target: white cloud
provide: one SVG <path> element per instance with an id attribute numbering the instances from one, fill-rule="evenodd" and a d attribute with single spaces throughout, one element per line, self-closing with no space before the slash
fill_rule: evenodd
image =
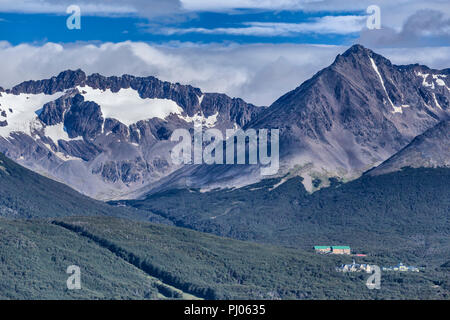
<path id="1" fill-rule="evenodd" d="M 298 9 L 302 8 L 306 4 L 312 2 L 321 2 L 321 0 L 225 0 L 181 0 L 183 7 L 189 10 L 198 11 L 220 11 L 229 10 L 237 8 L 256 9 L 271 9 L 275 10 L 286 9 Z"/>
<path id="2" fill-rule="evenodd" d="M 267 36 L 271 37 L 278 36 L 290 36 L 295 34 L 304 33 L 331 34 L 347 34 L 359 32 L 364 28 L 367 17 L 363 16 L 346 15 L 348 16 L 327 16 L 316 18 L 312 22 L 298 23 L 281 23 L 259 22 L 251 22 L 243 23 L 244 27 L 205 29 L 207 28 L 187 28 L 183 29 L 175 28 L 162 30 L 163 33 L 169 34 L 181 34 L 192 33 L 215 34 L 241 35 L 250 36 Z"/>
<path id="3" fill-rule="evenodd" d="M 420 10 L 429 9 L 438 10 L 448 17 L 450 14 L 450 6 L 447 0 L 394 0 L 330 0 L 181 0 L 182 4 L 185 9 L 196 11 L 232 11 L 237 8 L 250 9 L 275 10 L 300 10 L 308 12 L 365 12 L 370 5 L 378 5 L 381 9 L 382 21 L 383 25 L 396 29 L 400 28 L 409 16 Z"/>
<path id="4" fill-rule="evenodd" d="M 125 15 L 134 14 L 149 18 L 161 15 L 168 15 L 182 12 L 182 6 L 180 0 L 129 0 L 125 1 L 121 0 L 99 0 L 95 1 L 87 0 L 80 0 L 76 1 L 72 0 L 0 0 L 0 12 L 44 13 L 60 14 L 65 15 L 67 7 L 74 4 L 80 6 L 82 14 L 95 15 Z"/>
<path id="5" fill-rule="evenodd" d="M 136 11 L 133 7 L 112 1 L 112 3 L 98 1 L 96 3 L 85 1 L 79 1 L 75 4 L 73 0 L 62 0 L 58 1 L 54 0 L 45 0 L 41 1 L 31 0 L 2 0 L 0 3 L 0 12 L 11 12 L 34 13 L 47 13 L 66 14 L 66 8 L 71 5 L 76 4 L 82 8 L 82 13 L 97 14 L 128 14 Z"/>
<path id="6" fill-rule="evenodd" d="M 368 6 L 376 4 L 381 7 L 383 20 L 385 20 L 385 25 L 392 27 L 400 27 L 408 17 L 419 10 L 428 9 L 433 9 L 441 12 L 448 16 L 450 12 L 450 7 L 447 0 L 398 0 L 394 1 L 390 0 L 302 0 L 129 0 L 125 1 L 121 0 L 79 0 L 75 1 L 71 0 L 0 0 L 0 12 L 36 12 L 59 13 L 64 14 L 67 7 L 72 4 L 78 4 L 85 13 L 108 14 L 112 13 L 123 14 L 135 13 L 147 17 L 163 13 L 169 14 L 178 13 L 182 10 L 187 11 L 210 11 L 217 12 L 232 11 L 239 8 L 248 9 L 279 10 L 301 10 L 311 12 L 352 12 L 359 11 L 364 12 Z"/>
<path id="7" fill-rule="evenodd" d="M 138 76 L 155 76 L 163 80 L 188 84 L 201 88 L 205 92 L 222 92 L 235 97 L 240 97 L 250 102 L 260 105 L 268 105 L 284 93 L 295 88 L 322 68 L 331 64 L 337 54 L 345 51 L 347 47 L 285 44 L 222 45 L 218 44 L 201 45 L 187 44 L 174 44 L 170 46 L 154 46 L 138 42 L 107 43 L 99 45 L 81 44 L 62 45 L 50 43 L 40 46 L 25 44 L 14 46 L 0 41 L 0 85 L 6 89 L 26 80 L 47 78 L 57 74 L 63 70 L 81 68 L 88 74 L 97 72 L 107 76 L 113 75 L 132 74 Z M 432 48 L 385 49 L 378 51 L 397 64 L 422 63 L 438 69 L 450 67 L 450 47 L 434 47 Z"/>
<path id="8" fill-rule="evenodd" d="M 207 10 L 214 11 L 219 11 L 230 10 L 236 8 L 261 9 L 272 9 L 276 10 L 285 9 L 300 9 L 305 3 L 314 2 L 321 2 L 321 0 L 228 0 L 127 0 L 126 2 L 122 0 L 80 0 L 76 1 L 70 0 L 0 0 L 0 11 L 7 12 L 36 12 L 59 13 L 63 12 L 68 5 L 75 4 L 81 6 L 85 12 L 96 13 L 128 13 L 132 12 L 141 13 L 148 16 L 148 12 L 142 12 L 142 9 L 151 10 L 159 10 L 159 7 L 171 8 L 177 10 L 181 8 L 191 11 L 203 11 Z"/>
<path id="9" fill-rule="evenodd" d="M 363 44 L 370 46 L 383 47 L 383 46 L 402 47 L 419 47 L 440 44 L 450 44 L 450 18 L 446 17 L 441 11 L 429 10 L 420 10 L 409 17 L 398 31 L 391 28 L 384 28 L 377 30 L 365 30 L 361 33 L 359 41 Z"/>

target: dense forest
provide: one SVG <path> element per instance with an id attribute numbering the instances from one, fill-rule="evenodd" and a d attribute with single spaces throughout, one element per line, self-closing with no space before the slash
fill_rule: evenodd
<path id="1" fill-rule="evenodd" d="M 314 245 L 350 245 L 354 251 L 375 255 L 390 255 L 409 263 L 424 264 L 430 263 L 443 264 L 450 255 L 450 169 L 441 168 L 435 169 L 422 168 L 418 169 L 405 168 L 401 171 L 379 176 L 366 176 L 344 184 L 332 179 L 331 186 L 309 194 L 304 188 L 299 177 L 295 177 L 274 188 L 279 180 L 267 180 L 244 188 L 206 192 L 195 190 L 174 190 L 148 196 L 146 199 L 115 202 L 152 212 L 172 221 L 175 225 L 238 239 L 305 249 L 310 248 Z"/>
<path id="2" fill-rule="evenodd" d="M 433 299 L 448 299 L 449 284 L 445 265 L 426 269 L 418 273 L 383 273 L 381 290 L 370 290 L 364 285 L 369 275 L 365 273 L 338 273 L 334 268 L 342 263 L 350 263 L 353 258 L 348 256 L 321 255 L 308 251 L 227 239 L 186 229 L 108 217 L 68 217 L 55 220 L 15 220 L 0 218 L 1 231 L 0 266 L 0 294 L 2 298 L 52 299 L 56 298 L 131 299 L 184 299 L 188 298 L 229 299 Z M 68 290 L 66 286 L 66 267 L 73 264 L 81 268 L 82 290 Z M 397 262 L 396 257 L 380 256 L 375 261 L 381 265 L 391 265 Z M 359 262 L 374 262 L 374 257 L 359 258 Z"/>
<path id="3" fill-rule="evenodd" d="M 448 299 L 450 289 L 449 276 L 450 237 L 449 224 L 449 169 L 407 169 L 387 175 L 363 178 L 344 184 L 332 179 L 330 186 L 311 194 L 305 191 L 300 178 L 294 177 L 281 184 L 275 179 L 238 189 L 203 192 L 199 190 L 174 190 L 148 196 L 145 200 L 119 201 L 108 204 L 85 197 L 66 186 L 25 169 L 0 154 L 0 298 L 25 299 L 312 299 Z M 351 263 L 354 258 L 359 262 L 392 267 L 400 262 L 420 267 L 420 273 L 382 273 L 382 290 L 368 290 L 365 285 L 368 273 L 337 273 L 335 267 L 343 263 Z M 350 245 L 353 253 L 366 253 L 366 257 L 322 255 L 313 252 L 312 245 Z M 73 264 L 80 266 L 82 273 L 82 290 L 68 290 L 66 286 L 66 268 Z"/>

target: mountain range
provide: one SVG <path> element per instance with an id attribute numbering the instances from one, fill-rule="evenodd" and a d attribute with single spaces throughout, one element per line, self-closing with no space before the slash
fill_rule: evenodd
<path id="1" fill-rule="evenodd" d="M 200 89 L 161 81 L 153 77 L 141 78 L 125 75 L 121 77 L 106 77 L 96 74 L 88 76 L 81 70 L 63 72 L 51 79 L 25 82 L 0 93 L 0 151 L 29 168 L 67 184 L 88 195 L 101 199 L 120 196 L 125 192 L 151 183 L 176 170 L 171 161 L 169 151 L 174 144 L 167 139 L 175 128 L 189 128 L 193 122 L 200 122 L 209 127 L 224 128 L 243 126 L 262 109 L 246 103 L 240 99 L 233 99 L 223 94 L 202 93 Z"/>
<path id="2" fill-rule="evenodd" d="M 262 179 L 258 165 L 173 165 L 169 153 L 174 144 L 169 138 L 174 129 L 183 128 L 193 131 L 194 124 L 202 124 L 203 128 L 230 129 L 280 129 L 280 170 L 277 176 L 301 176 L 305 188 L 310 192 L 329 185 L 328 179 L 333 177 L 343 181 L 350 181 L 391 158 L 408 146 L 416 138 L 450 117 L 450 69 L 436 70 L 418 64 L 401 66 L 394 65 L 387 59 L 360 45 L 355 45 L 337 57 L 334 62 L 292 91 L 285 94 L 268 107 L 257 107 L 242 100 L 215 93 L 203 93 L 200 89 L 189 86 L 164 82 L 152 77 L 141 78 L 128 75 L 107 77 L 97 74 L 87 75 L 81 70 L 65 71 L 50 79 L 24 82 L 10 89 L 2 90 L 0 98 L 0 152 L 30 169 L 62 182 L 91 197 L 104 200 L 143 197 L 147 194 L 175 188 L 195 187 L 211 190 L 215 188 L 240 187 L 258 182 Z M 424 160 L 416 159 L 421 166 L 448 166 L 448 157 Z M 415 143 L 417 148 L 426 147 L 423 143 Z M 435 144 L 446 143 L 437 139 Z M 443 145 L 435 148 L 447 149 Z"/>
<path id="3" fill-rule="evenodd" d="M 448 273 L 450 249 L 450 188 L 450 142 L 449 69 L 437 70 L 418 65 L 397 66 L 367 48 L 356 45 L 337 57 L 332 64 L 267 107 L 255 106 L 237 98 L 215 93 L 203 93 L 199 88 L 160 81 L 153 77 L 87 75 L 81 70 L 65 71 L 50 79 L 24 82 L 10 89 L 0 90 L 0 298 L 21 299 L 283 299 L 448 299 L 450 292 Z M 280 129 L 280 170 L 277 175 L 261 178 L 259 165 L 173 165 L 169 152 L 175 143 L 168 138 L 175 129 L 183 128 L 191 131 L 201 123 L 203 129 Z M 359 262 L 388 266 L 402 262 L 420 267 L 420 273 L 383 273 L 382 290 L 367 290 L 364 274 L 345 274 L 334 271 L 337 265 L 350 262 L 355 257 L 315 254 L 312 249 L 314 245 L 349 245 Z M 83 290 L 67 290 L 65 269 L 72 264 L 81 266 Z"/>
<path id="4" fill-rule="evenodd" d="M 313 180 L 322 180 L 322 186 L 328 185 L 328 178 L 334 177 L 344 181 L 355 179 L 368 170 L 380 164 L 401 150 L 417 136 L 441 122 L 449 119 L 450 111 L 449 105 L 450 93 L 448 76 L 450 69 L 435 70 L 419 65 L 395 66 L 387 59 L 360 45 L 355 45 L 336 58 L 332 65 L 322 70 L 294 90 L 284 95 L 246 124 L 244 129 L 278 128 L 280 132 L 280 177 L 287 173 L 303 177 L 303 183 L 308 191 L 315 190 Z M 164 179 L 162 184 L 155 190 L 168 189 L 185 185 L 212 190 L 217 187 L 240 187 L 261 180 L 257 166 L 217 166 L 213 168 L 204 165 L 184 168 Z M 446 165 L 437 161 L 434 165 Z M 152 190 L 146 190 L 145 194 Z"/>

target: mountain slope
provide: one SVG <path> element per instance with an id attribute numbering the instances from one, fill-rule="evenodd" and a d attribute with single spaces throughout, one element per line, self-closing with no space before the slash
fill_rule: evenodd
<path id="1" fill-rule="evenodd" d="M 152 215 L 131 208 L 113 207 L 81 195 L 64 185 L 41 176 L 0 155 L 0 200 L 2 216 L 10 218 L 0 217 L 0 297 L 7 299 L 166 299 L 174 298 L 241 299 L 385 299 L 412 298 L 446 299 L 449 285 L 445 280 L 445 272 L 437 267 L 446 263 L 433 255 L 440 254 L 446 258 L 447 243 L 443 240 L 437 251 L 436 238 L 432 231 L 444 234 L 446 226 L 435 209 L 433 219 L 439 220 L 439 226 L 423 222 L 420 231 L 426 238 L 426 245 L 433 250 L 422 257 L 422 243 L 406 250 L 401 238 L 385 238 L 396 243 L 397 250 L 392 251 L 378 243 L 366 232 L 361 243 L 350 241 L 355 250 L 366 250 L 370 255 L 367 259 L 361 258 L 361 262 L 393 265 L 399 260 L 413 264 L 425 264 L 426 271 L 419 274 L 395 275 L 383 277 L 383 291 L 369 290 L 365 287 L 365 280 L 358 274 L 347 275 L 334 271 L 337 265 L 351 262 L 349 257 L 317 255 L 311 251 L 311 241 L 350 242 L 326 234 L 330 229 L 324 224 L 323 232 L 311 237 L 310 242 L 302 240 L 303 234 L 296 234 L 299 230 L 276 230 L 277 237 L 284 239 L 294 236 L 304 249 L 291 249 L 270 245 L 264 245 L 223 238 L 186 229 L 110 217 L 119 216 L 136 219 L 151 219 Z M 283 197 L 279 202 L 273 198 L 268 202 L 278 206 L 277 210 L 284 210 L 280 203 L 289 204 L 297 196 L 303 185 L 297 182 L 292 190 L 286 189 L 291 183 L 281 185 L 276 194 Z M 66 268 L 75 264 L 81 268 L 82 290 L 69 291 L 66 287 Z M 264 211 L 256 206 L 251 209 L 262 216 L 250 218 L 255 226 L 264 221 Z M 242 219 L 232 219 L 236 224 L 230 228 L 245 227 L 250 235 L 254 229 L 242 224 Z M 184 213 L 193 212 L 201 217 L 205 214 L 186 206 Z M 247 192 L 238 196 L 244 196 L 247 204 L 254 203 Z M 175 197 L 168 199 L 160 198 L 161 203 L 172 204 Z M 183 196 L 176 206 L 194 199 Z M 282 219 L 288 219 L 291 215 L 287 210 L 284 215 L 277 215 Z M 211 220 L 224 221 L 229 217 L 224 215 Z M 190 203 L 208 205 L 207 200 Z M 432 288 L 435 283 L 440 283 L 440 290 Z M 437 179 L 433 179 L 436 187 L 441 189 Z M 31 218 L 35 219 L 11 219 L 12 217 Z M 410 220 L 410 228 L 417 225 Z M 259 223 L 254 224 L 255 219 L 262 219 Z M 286 228 L 282 223 L 276 228 Z M 443 194 L 435 193 L 442 200 Z M 228 212 L 232 217 L 237 212 Z M 73 215 L 91 215 L 83 217 Z"/>
<path id="2" fill-rule="evenodd" d="M 226 128 L 242 127 L 263 109 L 246 103 L 241 99 L 231 98 L 223 94 L 203 93 L 198 88 L 161 81 L 153 77 L 144 78 L 125 75 L 118 77 L 105 77 L 98 74 L 87 75 L 81 70 L 67 70 L 50 79 L 25 82 L 7 90 L 0 91 L 0 151 L 12 159 L 29 168 L 63 182 L 83 193 L 99 199 L 110 199 L 159 180 L 179 167 L 172 164 L 169 151 L 175 143 L 167 141 L 174 129 L 181 128 L 192 129 L 194 123 L 222 130 Z"/>
<path id="3" fill-rule="evenodd" d="M 273 190 L 278 180 L 265 181 L 259 185 L 227 192 L 201 193 L 193 190 L 162 194 L 132 205 L 146 209 L 156 205 L 170 207 L 165 215 L 179 225 L 194 226 L 205 231 L 271 243 L 265 245 L 228 239 L 180 228 L 118 219 L 106 215 L 113 215 L 142 218 L 138 211 L 121 207 L 114 208 L 81 195 L 66 186 L 38 175 L 0 156 L 0 190 L 3 215 L 10 217 L 40 217 L 32 220 L 0 218 L 0 296 L 9 299 L 141 299 L 146 298 L 269 299 L 277 298 L 310 299 L 447 299 L 449 286 L 444 267 L 450 250 L 448 216 L 450 201 L 448 192 L 449 169 L 409 169 L 386 175 L 362 178 L 352 182 L 323 189 L 311 195 L 306 192 L 299 178 L 293 178 Z M 349 257 L 318 255 L 310 250 L 316 243 L 349 244 L 355 252 L 366 252 L 368 256 L 357 261 L 381 265 L 393 265 L 401 261 L 424 268 L 420 274 L 383 274 L 383 290 L 367 290 L 362 274 L 344 274 L 334 271 L 337 265 L 351 262 Z M 73 292 L 66 289 L 66 267 L 74 264 L 81 267 L 82 290 Z M 298 247 L 294 249 L 273 246 L 274 242 Z M 94 217 L 62 217 L 77 214 L 94 215 Z M 60 218 L 42 219 L 55 216 Z"/>
<path id="4" fill-rule="evenodd" d="M 306 145 L 309 150 L 308 158 L 317 168 L 322 161 L 328 168 L 333 163 L 336 171 L 340 168 L 349 174 L 373 165 L 404 146 L 417 136 L 438 122 L 438 119 L 447 119 L 450 114 L 449 99 L 450 95 L 446 71 L 431 70 L 425 67 L 416 65 L 408 66 L 396 66 L 391 64 L 389 60 L 359 45 L 355 45 L 335 59 L 334 63 L 317 74 L 298 88 L 277 100 L 267 111 L 247 126 L 250 127 L 279 127 L 283 129 L 286 147 L 282 148 L 288 157 L 302 157 L 303 150 L 291 147 Z M 438 78 L 440 85 L 433 84 Z M 424 80 L 423 74 L 428 74 Z"/>
<path id="5" fill-rule="evenodd" d="M 94 200 L 77 192 L 69 187 L 63 184 L 42 176 L 15 163 L 0 153 L 0 216 L 11 218 L 33 218 L 58 217 L 72 215 L 101 215 L 125 217 L 132 219 L 143 220 L 149 220 L 163 222 L 160 218 L 151 214 L 127 208 L 112 207 L 100 201 Z"/>
<path id="6" fill-rule="evenodd" d="M 315 190 L 312 181 L 318 178 L 327 181 L 327 177 L 335 177 L 346 181 L 356 178 L 369 169 L 381 163 L 406 146 L 413 139 L 438 123 L 450 118 L 450 86 L 449 69 L 441 70 L 434 70 L 425 66 L 413 65 L 400 66 L 394 65 L 387 59 L 360 45 L 354 45 L 344 53 L 338 56 L 330 66 L 322 70 L 294 90 L 284 95 L 246 124 L 243 129 L 265 129 L 278 128 L 280 132 L 280 176 L 289 173 L 303 177 L 303 183 L 308 191 Z M 183 168 L 165 179 L 163 184 L 156 184 L 154 190 L 144 190 L 136 196 L 184 185 L 188 187 L 200 187 L 207 189 L 248 185 L 263 179 L 258 166 L 204 166 Z"/>
<path id="7" fill-rule="evenodd" d="M 71 232 L 43 221 L 29 220 L 15 220 L 0 218 L 0 299 L 145 299 L 160 299 L 166 297 L 159 292 L 157 279 L 153 279 L 140 270 L 123 261 L 107 250 L 96 245 L 87 239 L 73 236 Z M 65 271 L 70 264 L 80 266 L 82 290 L 68 290 L 66 284 L 69 275 Z"/>
<path id="8" fill-rule="evenodd" d="M 421 167 L 450 167 L 450 121 L 443 121 L 417 137 L 403 149 L 377 167 L 370 171 L 368 174 L 375 175 L 383 174 L 399 170 L 404 167 L 412 167 L 416 168 Z"/>

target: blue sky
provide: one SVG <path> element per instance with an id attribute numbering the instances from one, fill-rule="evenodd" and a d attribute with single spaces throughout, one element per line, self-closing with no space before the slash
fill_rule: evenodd
<path id="1" fill-rule="evenodd" d="M 304 24 L 313 25 L 319 19 L 323 17 L 361 17 L 359 24 L 364 25 L 366 13 L 362 11 L 348 12 L 327 12 L 279 11 L 239 9 L 231 13 L 215 12 L 200 12 L 179 17 L 174 21 L 164 18 L 149 19 L 133 14 L 129 14 L 122 16 L 100 16 L 89 13 L 81 15 L 81 30 L 74 29 L 70 30 L 66 27 L 66 21 L 70 15 L 54 13 L 26 13 L 6 12 L 0 13 L 0 38 L 12 44 L 29 43 L 43 43 L 47 42 L 66 43 L 79 41 L 118 42 L 129 40 L 134 41 L 143 41 L 160 44 L 173 41 L 203 43 L 219 42 L 252 43 L 299 43 L 322 44 L 349 44 L 359 36 L 359 32 L 348 30 L 327 31 L 317 30 L 317 32 L 303 31 L 285 31 L 274 34 L 265 34 L 264 29 L 261 33 L 240 34 L 239 30 L 248 28 L 249 24 L 256 23 L 287 24 L 285 25 Z M 235 34 L 230 34 L 227 30 L 234 30 Z"/>
<path id="2" fill-rule="evenodd" d="M 355 42 L 362 42 L 377 47 L 448 46 L 450 41 L 450 3 L 446 0 L 400 0 L 396 1 L 386 0 L 195 0 L 101 0 L 94 1 L 81 0 L 0 0 L 0 39 L 14 45 L 22 43 L 42 43 L 105 42 L 142 41 L 153 44 L 176 43 L 236 43 L 240 44 L 263 43 L 281 43 L 339 45 L 349 45 Z M 68 8 L 75 5 L 81 10 L 81 30 L 69 30 L 66 26 L 66 21 L 69 17 Z M 368 8 L 375 6 L 380 10 L 380 28 L 370 30 L 365 26 L 370 13 L 366 12 Z"/>
<path id="3" fill-rule="evenodd" d="M 89 73 L 98 72 L 105 75 L 119 75 L 126 73 L 142 76 L 152 75 L 164 80 L 194 85 L 208 92 L 223 92 L 259 105 L 267 105 L 286 92 L 293 89 L 333 61 L 337 55 L 355 43 L 360 43 L 385 56 L 396 64 L 422 63 L 437 69 L 450 68 L 450 2 L 445 0 L 253 0 L 45 0 L 0 0 L 0 86 L 8 88 L 22 81 L 50 77 L 64 70 L 80 68 Z M 70 30 L 66 27 L 67 7 L 75 4 L 81 8 L 81 30 Z M 368 29 L 366 25 L 368 15 L 366 11 L 371 4 L 380 7 L 381 24 L 379 29 Z"/>

